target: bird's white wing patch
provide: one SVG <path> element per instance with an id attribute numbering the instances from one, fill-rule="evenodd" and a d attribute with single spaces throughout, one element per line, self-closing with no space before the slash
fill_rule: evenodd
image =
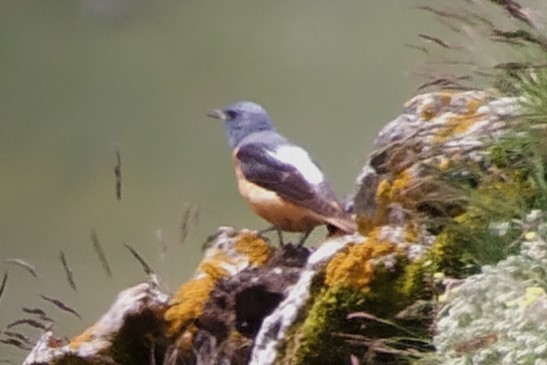
<path id="1" fill-rule="evenodd" d="M 267 151 L 271 156 L 284 163 L 289 164 L 297 168 L 304 178 L 310 183 L 316 185 L 324 181 L 324 177 L 321 171 L 311 159 L 307 152 L 303 149 L 297 146 L 284 145 L 279 147 L 274 151 Z"/>

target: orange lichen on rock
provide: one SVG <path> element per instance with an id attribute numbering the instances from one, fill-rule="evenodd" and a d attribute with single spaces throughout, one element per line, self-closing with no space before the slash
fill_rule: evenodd
<path id="1" fill-rule="evenodd" d="M 69 347 L 73 350 L 77 350 L 82 344 L 91 342 L 93 340 L 96 326 L 96 324 L 94 324 L 86 329 L 84 332 L 79 335 L 76 336 L 70 340 Z"/>
<path id="2" fill-rule="evenodd" d="M 473 98 L 469 100 L 467 106 L 467 110 L 468 114 L 475 114 L 480 106 L 484 104 L 485 100 L 484 98 Z"/>
<path id="3" fill-rule="evenodd" d="M 228 268 L 229 262 L 228 258 L 223 255 L 219 253 L 215 257 L 205 261 L 200 264 L 198 270 L 204 274 L 208 277 L 214 282 L 228 276 L 229 274 Z"/>
<path id="4" fill-rule="evenodd" d="M 325 284 L 330 287 L 339 285 L 357 290 L 368 291 L 370 283 L 374 276 L 375 260 L 394 252 L 396 248 L 394 244 L 386 241 L 377 241 L 370 238 L 363 243 L 348 245 L 348 247 L 337 254 L 329 263 L 326 270 Z"/>
<path id="5" fill-rule="evenodd" d="M 376 190 L 376 201 L 379 205 L 380 204 L 390 200 L 391 195 L 392 197 L 393 181 L 390 179 L 386 178 L 382 180 L 381 180 Z"/>
<path id="6" fill-rule="evenodd" d="M 474 124 L 485 117 L 485 114 L 472 113 L 474 114 L 459 115 L 455 115 L 450 117 L 442 128 L 440 129 L 438 134 L 436 135 L 435 142 L 443 142 L 449 138 L 455 136 L 460 135 L 464 133 L 470 129 Z"/>
<path id="7" fill-rule="evenodd" d="M 373 217 L 367 216 L 357 216 L 356 220 L 361 234 L 367 235 L 376 227 L 389 224 L 389 213 L 390 207 L 397 203 L 406 208 L 413 208 L 417 194 L 422 194 L 424 191 L 417 191 L 412 187 L 416 185 L 415 180 L 410 170 L 407 169 L 402 171 L 396 178 L 391 177 L 382 179 L 378 184 L 375 194 L 375 199 L 376 209 Z"/>
<path id="8" fill-rule="evenodd" d="M 228 260 L 221 250 L 215 249 L 214 254 L 199 265 L 198 271 L 200 275 L 182 285 L 177 291 L 171 301 L 171 304 L 164 317 L 168 324 L 167 335 L 172 336 L 184 331 L 187 327 L 193 324 L 193 321 L 199 317 L 203 311 L 203 307 L 208 298 L 210 293 L 217 281 L 229 275 L 229 273 L 223 266 Z"/>
<path id="9" fill-rule="evenodd" d="M 483 120 L 488 116 L 483 113 L 479 113 L 477 112 L 479 108 L 486 100 L 474 98 L 467 101 L 465 114 L 456 114 L 449 116 L 443 126 L 439 130 L 435 137 L 434 142 L 441 143 L 452 137 L 460 135 L 466 132 L 476 123 L 481 120 Z"/>
<path id="10" fill-rule="evenodd" d="M 408 196 L 407 192 L 413 183 L 413 178 L 411 172 L 408 170 L 404 170 L 399 175 L 394 178 L 387 178 L 382 180 L 377 187 L 375 201 L 379 209 L 379 213 L 386 214 L 389 206 L 394 203 L 398 203 L 405 207 L 409 205 Z"/>
<path id="11" fill-rule="evenodd" d="M 188 328 L 192 325 L 194 320 L 198 318 L 201 314 L 205 303 L 215 283 L 214 279 L 208 276 L 202 276 L 204 277 L 192 279 L 181 286 L 175 295 L 169 308 L 164 315 L 165 320 L 168 322 L 167 335 L 172 336 Z"/>
<path id="12" fill-rule="evenodd" d="M 429 102 L 424 104 L 421 109 L 420 112 L 420 117 L 425 121 L 429 121 L 435 117 L 436 113 L 435 107 L 435 103 L 432 101 Z"/>
<path id="13" fill-rule="evenodd" d="M 388 203 L 392 203 L 396 202 L 404 204 L 406 200 L 406 192 L 409 187 L 412 183 L 412 177 L 409 171 L 405 170 L 394 179 L 390 181 L 389 188 L 383 187 L 385 189 L 383 191 L 379 188 L 377 192 L 377 202 Z"/>
<path id="14" fill-rule="evenodd" d="M 255 234 L 248 233 L 240 235 L 235 243 L 234 248 L 239 254 L 244 255 L 248 258 L 249 263 L 254 264 L 259 266 L 263 265 L 268 261 L 271 256 L 273 252 L 271 247 L 261 238 Z"/>
<path id="15" fill-rule="evenodd" d="M 421 102 L 421 104 L 417 105 L 417 111 L 423 121 L 430 121 L 437 116 L 442 109 L 450 105 L 452 99 L 453 93 L 449 92 L 440 92 L 434 96 Z M 406 106 L 409 107 L 408 103 Z"/>
<path id="16" fill-rule="evenodd" d="M 167 324 L 166 334 L 170 337 L 177 337 L 178 347 L 185 353 L 191 350 L 194 334 L 197 329 L 195 322 L 202 314 L 211 292 L 219 281 L 230 277 L 250 266 L 260 266 L 266 263 L 272 254 L 272 250 L 264 240 L 254 233 L 246 232 L 235 234 L 228 232 L 224 238 L 219 238 L 216 245 L 210 248 L 205 254 L 205 258 L 197 269 L 195 277 L 180 287 L 172 299 L 170 306 L 165 313 L 164 319 Z"/>

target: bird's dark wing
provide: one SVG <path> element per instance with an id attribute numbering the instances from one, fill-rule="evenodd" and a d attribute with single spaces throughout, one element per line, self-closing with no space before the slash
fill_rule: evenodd
<path id="1" fill-rule="evenodd" d="M 277 159 L 274 154 L 270 153 L 266 145 L 258 143 L 251 143 L 241 146 L 238 150 L 235 156 L 240 164 L 241 171 L 247 180 L 268 190 L 276 192 L 280 197 L 292 203 L 309 209 L 321 215 L 333 217 L 344 215 L 344 214 L 329 184 L 325 181 L 315 184 L 307 180 L 304 175 L 296 166 L 284 161 Z"/>

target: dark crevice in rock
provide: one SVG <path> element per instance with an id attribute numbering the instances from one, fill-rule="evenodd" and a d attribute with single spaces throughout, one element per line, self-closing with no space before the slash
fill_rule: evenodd
<path id="1" fill-rule="evenodd" d="M 262 267 L 245 269 L 235 276 L 220 281 L 211 292 L 209 301 L 205 306 L 204 311 L 196 323 L 201 344 L 206 340 L 208 350 L 197 363 L 210 364 L 228 363 L 233 364 L 244 364 L 248 362 L 252 347 L 253 341 L 264 320 L 279 304 L 286 296 L 288 288 L 297 281 L 310 253 L 307 248 L 288 244 L 277 249 L 268 262 Z"/>

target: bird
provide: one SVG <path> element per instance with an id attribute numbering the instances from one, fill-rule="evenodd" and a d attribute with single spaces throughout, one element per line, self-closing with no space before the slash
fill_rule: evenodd
<path id="1" fill-rule="evenodd" d="M 350 214 L 344 210 L 324 174 L 305 149 L 292 143 L 278 132 L 266 110 L 259 104 L 249 101 L 240 101 L 229 105 L 222 109 L 213 109 L 206 115 L 223 121 L 237 180 L 239 191 L 250 207 L 252 211 L 272 225 L 260 233 L 276 230 L 283 246 L 282 231 L 303 233 L 297 245 L 301 247 L 314 228 L 320 225 L 327 225 L 328 229 L 350 234 L 356 232 L 356 225 Z"/>

